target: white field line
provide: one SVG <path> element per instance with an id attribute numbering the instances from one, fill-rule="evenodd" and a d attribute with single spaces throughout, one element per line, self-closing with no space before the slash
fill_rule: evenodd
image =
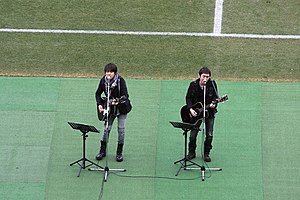
<path id="1" fill-rule="evenodd" d="M 222 25 L 222 21 L 223 7 L 223 0 L 216 0 L 215 4 L 215 8 L 214 23 L 213 33 L 216 34 L 221 34 Z"/>
<path id="2" fill-rule="evenodd" d="M 300 35 L 278 35 L 250 34 L 225 34 L 219 33 L 221 34 L 210 33 L 188 32 L 150 32 L 128 31 L 112 31 L 90 30 L 60 30 L 38 29 L 17 29 L 1 28 L 0 32 L 7 32 L 28 33 L 42 33 L 63 34 L 90 34 L 111 35 L 140 35 L 161 36 L 185 36 L 206 37 L 223 37 L 244 38 L 269 39 L 300 39 Z"/>

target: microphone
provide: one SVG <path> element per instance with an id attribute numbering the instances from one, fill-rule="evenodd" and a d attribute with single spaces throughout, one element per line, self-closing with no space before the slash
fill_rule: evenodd
<path id="1" fill-rule="evenodd" d="M 207 83 L 208 82 L 212 80 L 210 78 L 206 80 L 203 80 L 203 84 L 206 85 Z"/>
<path id="2" fill-rule="evenodd" d="M 110 81 L 111 77 L 109 76 L 105 76 L 105 81 L 108 82 Z"/>
<path id="3" fill-rule="evenodd" d="M 204 170 L 201 170 L 202 181 L 204 181 L 205 175 L 205 174 Z"/>
<path id="4" fill-rule="evenodd" d="M 205 177 L 205 167 L 203 166 L 201 166 L 201 171 L 202 181 L 204 181 Z"/>

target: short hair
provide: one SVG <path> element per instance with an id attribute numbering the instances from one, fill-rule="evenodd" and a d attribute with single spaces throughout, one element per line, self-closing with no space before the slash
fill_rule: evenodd
<path id="1" fill-rule="evenodd" d="M 108 63 L 110 64 L 105 65 L 104 70 L 104 72 L 112 72 L 117 73 L 117 65 L 113 63 Z"/>
<path id="2" fill-rule="evenodd" d="M 209 68 L 207 67 L 203 67 L 199 70 L 199 74 L 201 77 L 201 74 L 209 74 L 211 77 L 211 72 Z"/>

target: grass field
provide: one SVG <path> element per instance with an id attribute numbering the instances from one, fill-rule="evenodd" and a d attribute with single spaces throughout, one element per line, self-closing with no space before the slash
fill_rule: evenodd
<path id="1" fill-rule="evenodd" d="M 120 66 L 120 72 L 126 77 L 148 79 L 192 79 L 202 65 L 210 66 L 214 73 L 214 78 L 228 80 L 298 81 L 300 76 L 299 54 L 300 39 L 261 39 L 239 38 L 208 37 L 124 35 L 70 34 L 32 33 L 14 33 L 0 32 L 1 48 L 0 75 L 51 76 L 75 77 L 79 76 L 90 77 L 98 77 L 102 72 L 103 66 L 109 62 L 114 62 Z M 212 33 L 214 24 L 214 1 L 203 2 L 195 1 L 129 1 L 125 0 L 116 2 L 88 1 L 75 0 L 71 2 L 67 1 L 34 1 L 30 0 L 22 1 L 2 1 L 0 11 L 0 28 L 84 30 L 146 31 L 195 32 Z M 291 0 L 283 2 L 278 0 L 266 1 L 261 0 L 242 2 L 233 0 L 224 2 L 223 15 L 222 33 L 253 34 L 266 34 L 299 35 L 300 31 L 299 1 Z"/>

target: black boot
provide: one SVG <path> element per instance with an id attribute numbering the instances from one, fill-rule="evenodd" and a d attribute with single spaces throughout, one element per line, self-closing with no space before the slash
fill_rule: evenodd
<path id="1" fill-rule="evenodd" d="M 207 162 L 211 162 L 210 153 L 209 152 L 205 152 L 204 155 L 204 161 Z"/>
<path id="2" fill-rule="evenodd" d="M 190 160 L 196 157 L 196 151 L 195 153 L 196 147 L 196 141 L 190 141 L 189 144 L 189 151 L 187 156 L 186 157 L 187 160 Z"/>
<path id="3" fill-rule="evenodd" d="M 102 141 L 101 142 L 101 146 L 99 152 L 96 156 L 96 160 L 102 160 L 102 157 L 103 159 L 106 155 L 106 142 Z"/>
<path id="4" fill-rule="evenodd" d="M 117 148 L 116 159 L 117 162 L 122 162 L 123 160 L 123 154 L 122 156 L 123 146 L 125 144 L 118 144 Z"/>
<path id="5" fill-rule="evenodd" d="M 204 158 L 203 158 L 205 162 L 211 162 L 210 153 L 210 152 L 212 148 L 212 143 L 213 137 L 211 136 L 206 136 L 206 139 L 204 143 Z"/>

